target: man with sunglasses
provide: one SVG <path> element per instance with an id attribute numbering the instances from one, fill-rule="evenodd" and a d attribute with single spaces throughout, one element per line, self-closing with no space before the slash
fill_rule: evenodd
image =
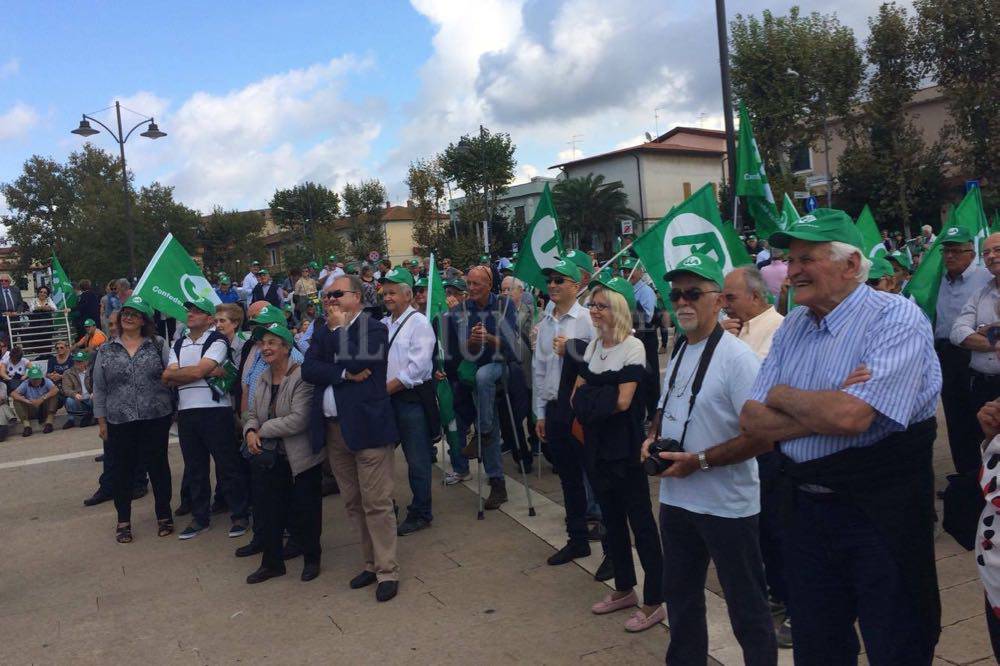
<path id="1" fill-rule="evenodd" d="M 363 311 L 361 279 L 354 275 L 341 275 L 323 289 L 324 318 L 315 319 L 313 334 L 302 368 L 302 378 L 315 386 L 310 414 L 310 438 L 314 453 L 326 448 L 331 467 L 340 489 L 348 516 L 360 534 L 364 569 L 350 581 L 350 588 L 357 589 L 377 583 L 376 598 L 380 603 L 394 598 L 398 592 L 399 570 L 396 551 L 397 527 L 393 509 L 393 454 L 396 443 L 400 441 L 394 413 L 387 390 L 387 361 L 388 331 L 386 326 Z"/>

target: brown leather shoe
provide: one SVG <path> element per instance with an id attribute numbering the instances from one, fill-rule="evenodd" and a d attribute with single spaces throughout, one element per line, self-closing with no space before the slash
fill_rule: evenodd
<path id="1" fill-rule="evenodd" d="M 462 456 L 468 459 L 473 460 L 478 458 L 478 444 L 477 437 L 474 430 L 470 430 L 471 435 L 468 437 L 466 446 L 461 451 Z"/>
<path id="2" fill-rule="evenodd" d="M 496 510 L 504 503 L 508 501 L 506 486 L 503 478 L 496 479 L 490 478 L 489 482 L 491 489 L 490 494 L 485 503 L 486 510 Z"/>

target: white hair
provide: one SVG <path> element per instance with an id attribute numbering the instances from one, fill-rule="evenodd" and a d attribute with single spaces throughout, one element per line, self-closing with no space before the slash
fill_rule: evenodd
<path id="1" fill-rule="evenodd" d="M 829 242 L 831 259 L 835 261 L 848 261 L 853 254 L 857 254 L 859 258 L 859 268 L 857 273 L 854 277 L 859 284 L 863 283 L 867 280 L 872 264 L 871 260 L 866 257 L 860 249 L 852 245 L 838 241 Z"/>
<path id="2" fill-rule="evenodd" d="M 932 232 L 932 228 L 930 224 L 926 224 L 921 227 L 922 232 Z"/>

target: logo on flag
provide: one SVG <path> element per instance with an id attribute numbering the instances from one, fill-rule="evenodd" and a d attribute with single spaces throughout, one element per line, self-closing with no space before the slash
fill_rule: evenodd
<path id="1" fill-rule="evenodd" d="M 678 257 L 683 257 L 694 252 L 714 257 L 721 266 L 731 266 L 730 257 L 719 236 L 717 227 L 703 217 L 693 213 L 682 213 L 674 218 L 666 228 L 664 233 L 663 254 L 665 266 L 678 265 Z"/>

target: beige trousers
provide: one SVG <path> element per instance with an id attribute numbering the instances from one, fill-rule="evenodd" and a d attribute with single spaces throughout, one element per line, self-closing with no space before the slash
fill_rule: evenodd
<path id="1" fill-rule="evenodd" d="M 340 489 L 348 516 L 360 533 L 362 552 L 365 562 L 365 570 L 376 573 L 379 582 L 399 579 L 399 566 L 397 560 L 397 528 L 392 499 L 394 487 L 394 447 L 391 446 L 351 451 L 344 440 L 339 423 L 328 420 L 326 426 L 326 443 L 329 462 Z"/>

